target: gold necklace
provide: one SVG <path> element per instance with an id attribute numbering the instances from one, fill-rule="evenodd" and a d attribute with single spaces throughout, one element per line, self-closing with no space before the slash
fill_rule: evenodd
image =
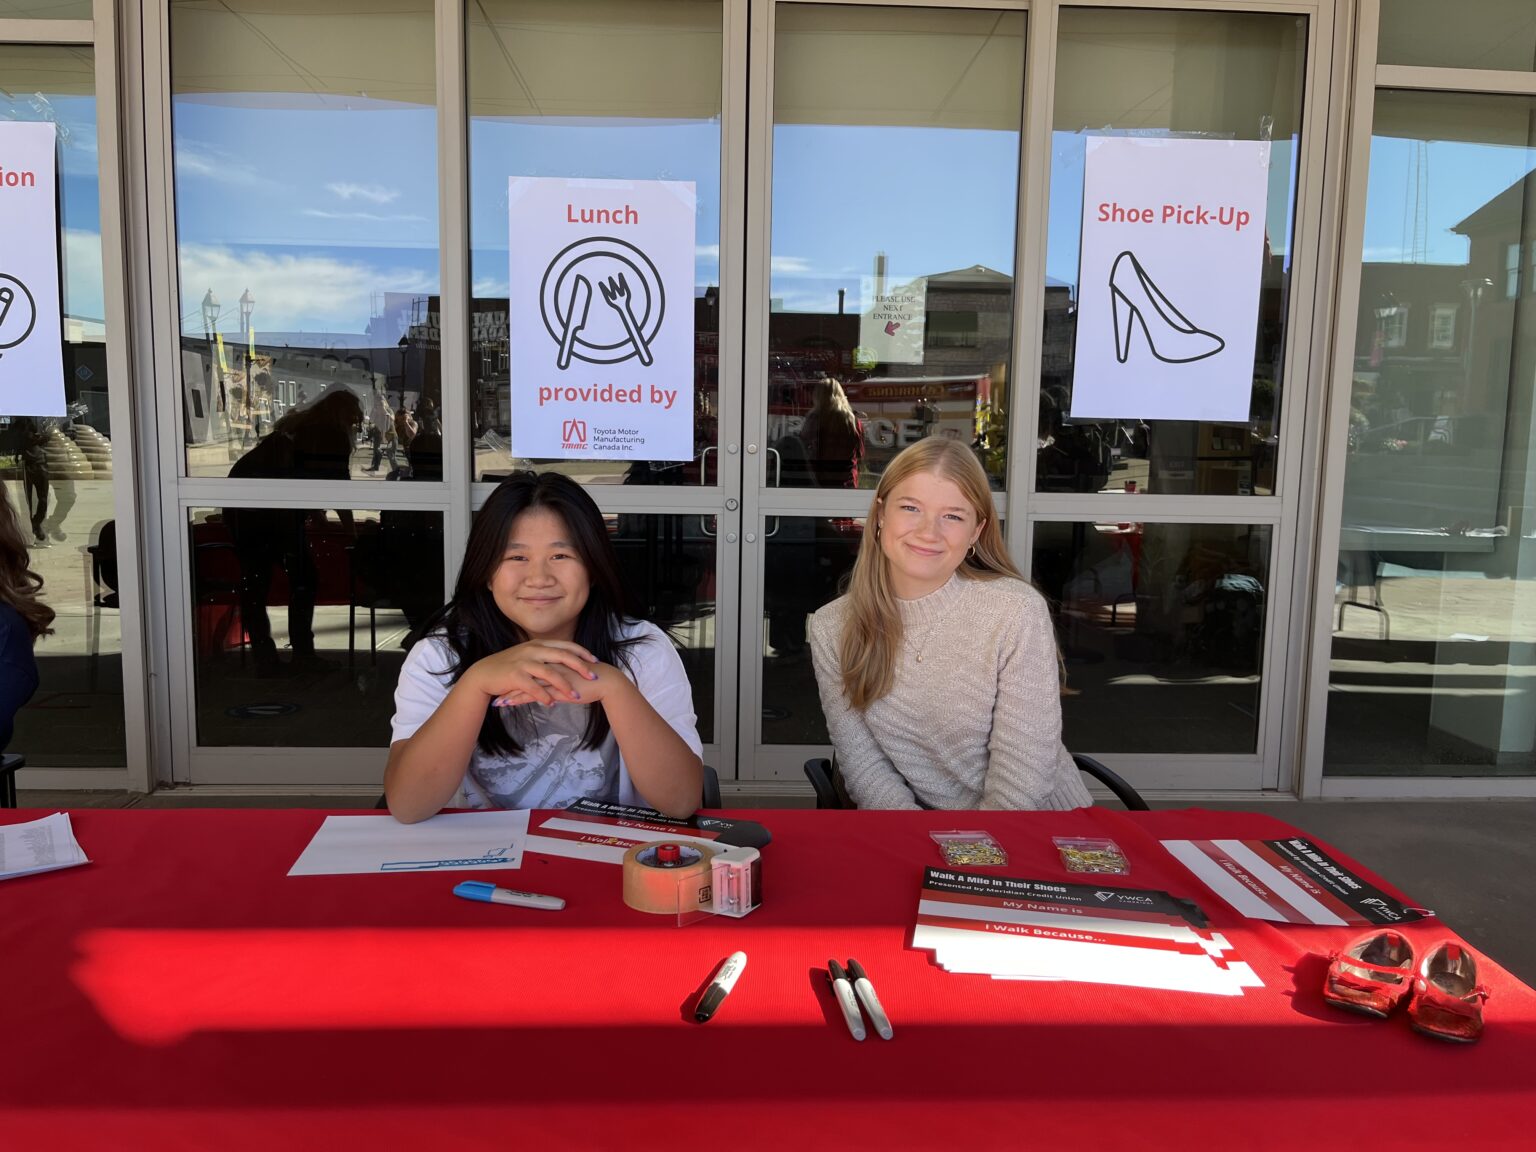
<path id="1" fill-rule="evenodd" d="M 939 616 L 930 621 L 921 638 L 915 645 L 914 660 L 920 665 L 923 661 L 923 654 L 928 641 L 944 618 L 945 613 L 941 612 Z"/>

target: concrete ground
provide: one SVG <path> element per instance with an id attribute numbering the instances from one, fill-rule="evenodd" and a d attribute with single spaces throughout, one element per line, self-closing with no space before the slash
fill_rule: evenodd
<path id="1" fill-rule="evenodd" d="M 1261 810 L 1342 851 L 1386 879 L 1423 906 L 1435 910 L 1449 927 L 1528 984 L 1536 985 L 1536 921 L 1528 906 L 1528 879 L 1536 874 L 1536 800 L 1438 801 L 1318 801 L 1264 800 L 1242 803 L 1199 801 L 1189 805 L 1215 810 Z M 21 790 L 18 797 L 21 807 L 56 808 L 300 807 L 326 809 L 369 807 L 374 797 L 356 794 L 329 796 L 234 796 L 170 790 L 143 796 L 119 791 L 55 792 Z M 726 798 L 727 805 L 737 807 L 806 807 L 810 795 L 797 792 L 776 797 Z"/>

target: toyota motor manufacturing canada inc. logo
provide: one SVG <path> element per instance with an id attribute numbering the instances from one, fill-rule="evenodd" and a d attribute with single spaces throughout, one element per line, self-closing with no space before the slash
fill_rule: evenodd
<path id="1" fill-rule="evenodd" d="M 540 310 L 546 330 L 556 346 L 556 368 L 567 371 L 573 359 L 592 364 L 615 364 L 634 359 L 647 368 L 654 362 L 651 346 L 661 329 L 665 310 L 665 295 L 661 276 L 651 259 L 635 245 L 616 238 L 603 236 L 580 239 L 558 252 L 547 268 L 540 287 Z M 567 421 L 564 439 L 571 440 L 571 424 L 580 422 Z M 594 308 L 594 285 L 602 303 Z"/>
<path id="2" fill-rule="evenodd" d="M 562 449 L 583 449 L 587 447 L 587 421 L 578 419 L 565 419 L 562 425 Z"/>

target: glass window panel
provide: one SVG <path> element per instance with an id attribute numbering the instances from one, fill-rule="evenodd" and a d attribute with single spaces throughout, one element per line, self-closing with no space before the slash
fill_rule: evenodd
<path id="1" fill-rule="evenodd" d="M 762 669 L 762 743 L 767 744 L 825 744 L 830 741 L 821 707 L 806 632 L 808 616 L 838 596 L 843 578 L 851 571 L 862 537 L 864 518 L 782 517 L 767 517 L 764 524 L 764 639 Z"/>
<path id="2" fill-rule="evenodd" d="M 1536 634 L 1536 472 L 1533 468 L 1533 382 L 1536 378 L 1536 299 L 1519 291 L 1519 257 L 1536 239 L 1536 98 L 1383 90 L 1376 97 L 1342 515 L 1324 771 L 1338 775 L 1531 775 L 1535 769 L 1536 704 L 1532 636 Z M 1410 324 L 1400 345 L 1386 338 L 1381 319 L 1388 310 L 1455 300 L 1457 327 L 1451 344 L 1437 343 L 1430 325 Z"/>
<path id="3" fill-rule="evenodd" d="M 511 469 L 547 463 L 588 483 L 699 484 L 701 454 L 718 445 L 722 4 L 717 0 L 602 0 L 571 6 L 546 0 L 486 0 L 469 6 L 470 222 L 473 327 L 470 357 L 475 478 L 493 481 Z M 513 176 L 693 181 L 697 195 L 694 312 L 694 461 L 515 461 L 510 454 L 508 181 Z M 718 483 L 718 472 L 711 468 L 707 480 Z"/>
<path id="4" fill-rule="evenodd" d="M 193 509 L 188 516 L 197 736 L 201 746 L 388 747 L 397 674 L 406 654 L 405 636 L 443 604 L 443 517 L 439 511 L 309 510 L 241 507 Z"/>
<path id="5" fill-rule="evenodd" d="M 177 236 L 181 300 L 182 422 L 189 476 L 397 479 L 409 465 L 408 445 L 417 435 L 440 438 L 423 446 L 440 456 L 441 375 L 438 326 L 439 283 L 434 28 L 432 0 L 321 0 L 309 5 L 276 7 L 253 0 L 172 0 L 170 37 Z"/>
<path id="6" fill-rule="evenodd" d="M 1081 753 L 1250 754 L 1256 752 L 1271 532 L 1269 527 L 1234 524 L 1039 522 L 1035 525 L 1032 579 L 1053 605 L 1066 672 L 1066 690 L 1062 702 L 1065 745 Z"/>
<path id="7" fill-rule="evenodd" d="M 1429 66 L 1530 72 L 1536 66 L 1536 10 L 1528 0 L 1461 0 L 1451 5 L 1442 0 L 1382 0 L 1379 28 L 1378 61 L 1383 64 Z"/>
<path id="8" fill-rule="evenodd" d="M 1167 494 L 1242 495 L 1274 493 L 1294 221 L 1295 172 L 1300 136 L 1306 41 L 1306 18 L 1275 14 L 1066 8 L 1060 16 L 1049 207 L 1037 488 L 1041 491 L 1148 491 Z M 1272 139 L 1271 165 L 1250 416 L 1248 422 L 1221 423 L 1163 420 L 1075 420 L 1070 417 L 1086 141 L 1091 133 L 1161 138 L 1195 135 L 1240 140 Z"/>
<path id="9" fill-rule="evenodd" d="M 937 434 L 975 443 L 997 487 L 1005 475 L 1008 372 L 1013 350 L 1013 274 L 1025 41 L 1024 13 L 787 4 L 776 15 L 767 436 L 779 458 L 769 480 L 782 486 L 873 487 L 890 458 L 914 440 Z"/>
<path id="10" fill-rule="evenodd" d="M 635 601 L 634 610 L 666 631 L 678 649 L 691 683 L 700 739 L 707 745 L 715 740 L 716 525 L 714 516 L 625 513 L 605 516 L 627 585 Z M 728 765 L 715 765 L 725 775 L 729 775 Z"/>
<path id="11" fill-rule="evenodd" d="M 89 20 L 93 18 L 93 0 L 0 0 L 0 19 L 60 19 Z"/>
<path id="12" fill-rule="evenodd" d="M 93 53 L 87 46 L 0 46 L 0 119 L 53 122 L 57 127 L 62 271 L 64 384 L 68 415 L 59 419 L 6 415 L 0 394 L 0 479 L 28 537 L 34 541 L 29 564 L 45 580 L 44 598 L 55 611 L 54 632 L 35 644 L 41 686 L 19 715 L 10 750 L 25 755 L 31 767 L 114 767 L 126 764 L 115 522 L 113 436 L 108 392 L 123 385 L 108 378 Z"/>

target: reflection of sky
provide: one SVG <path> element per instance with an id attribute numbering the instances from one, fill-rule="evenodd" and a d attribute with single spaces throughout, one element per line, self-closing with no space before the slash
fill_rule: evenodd
<path id="1" fill-rule="evenodd" d="M 920 276 L 979 265 L 1013 274 L 1019 135 L 1009 131 L 781 124 L 774 128 L 771 295 L 788 311 L 836 311 L 838 288 L 845 288 L 847 310 L 859 310 L 863 279 L 873 276 L 875 254 L 887 254 L 887 284 L 896 285 Z"/>
<path id="2" fill-rule="evenodd" d="M 62 232 L 64 315 L 100 322 L 104 316 L 95 99 L 90 96 L 0 93 L 0 120 L 36 121 L 53 120 L 59 129 L 60 195 L 60 224 Z"/>
<path id="3" fill-rule="evenodd" d="M 351 110 L 249 107 L 180 97 L 174 103 L 177 215 L 184 331 L 202 333 L 200 301 L 210 288 L 221 303 L 224 331 L 238 331 L 238 298 L 248 289 L 257 303 L 253 321 L 258 332 L 363 332 L 385 292 L 436 293 L 439 279 L 435 109 L 361 101 Z"/>
<path id="4" fill-rule="evenodd" d="M 1411 262 L 1460 265 L 1469 261 L 1469 240 L 1450 229 L 1536 168 L 1536 148 L 1444 141 L 1419 142 L 1395 137 L 1372 137 L 1363 258 L 1368 262 Z M 1414 259 L 1413 227 L 1416 211 L 1411 194 L 1420 172 L 1425 176 L 1425 243 L 1423 253 Z"/>

